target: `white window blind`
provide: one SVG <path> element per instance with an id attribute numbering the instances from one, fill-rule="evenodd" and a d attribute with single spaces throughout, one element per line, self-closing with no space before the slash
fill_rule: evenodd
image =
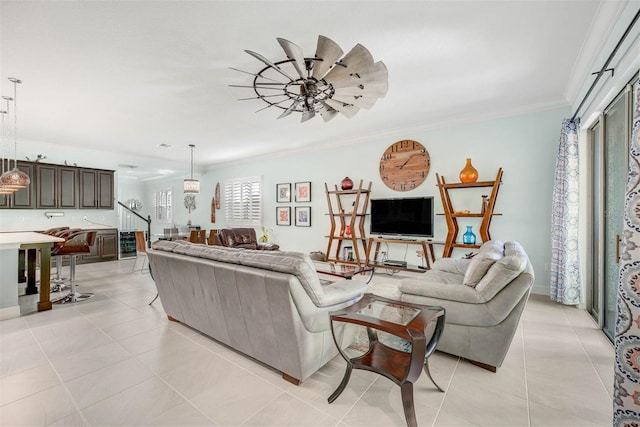
<path id="1" fill-rule="evenodd" d="M 260 177 L 245 177 L 226 180 L 224 184 L 224 208 L 226 227 L 260 227 L 262 224 L 261 201 L 262 197 L 261 192 L 262 185 Z"/>
<path id="2" fill-rule="evenodd" d="M 155 218 L 157 222 L 164 223 L 172 223 L 172 193 L 171 189 L 155 192 L 153 197 L 153 201 L 155 212 Z"/>

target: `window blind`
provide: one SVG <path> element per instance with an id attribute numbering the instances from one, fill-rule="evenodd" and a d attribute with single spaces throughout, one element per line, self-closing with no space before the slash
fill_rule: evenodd
<path id="1" fill-rule="evenodd" d="M 224 186 L 224 200 L 225 204 L 224 208 L 226 227 L 261 227 L 262 223 L 262 197 L 261 193 L 262 183 L 260 177 L 243 177 L 226 180 Z"/>
<path id="2" fill-rule="evenodd" d="M 153 201 L 155 213 L 155 218 L 158 222 L 165 223 L 172 223 L 172 193 L 171 189 L 167 189 L 169 190 L 159 191 L 154 193 L 153 197 Z"/>

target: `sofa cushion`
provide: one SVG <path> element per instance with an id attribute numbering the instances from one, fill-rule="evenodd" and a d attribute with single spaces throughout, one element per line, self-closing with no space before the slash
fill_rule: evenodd
<path id="1" fill-rule="evenodd" d="M 473 304 L 484 303 L 485 301 L 482 296 L 474 288 L 463 285 L 461 281 L 463 276 L 459 274 L 432 269 L 425 273 L 422 277 L 416 278 L 408 278 L 402 279 L 398 285 L 398 289 L 404 294 L 408 294 L 417 295 L 430 298 L 455 301 Z"/>
<path id="2" fill-rule="evenodd" d="M 523 248 L 518 242 L 511 241 L 504 244 L 504 257 L 493 264 L 474 289 L 482 294 L 486 300 L 490 300 L 503 288 L 525 270 L 528 262 L 528 258 Z"/>
<path id="3" fill-rule="evenodd" d="M 440 258 L 433 263 L 432 269 L 442 271 L 449 272 L 457 274 L 464 275 L 470 264 L 472 260 L 471 259 L 455 258 Z"/>
<path id="4" fill-rule="evenodd" d="M 472 259 L 464 275 L 463 284 L 471 287 L 475 287 L 485 275 L 489 269 L 495 262 L 503 257 L 504 245 L 501 241 L 495 240 L 490 240 L 481 246 L 478 253 Z"/>

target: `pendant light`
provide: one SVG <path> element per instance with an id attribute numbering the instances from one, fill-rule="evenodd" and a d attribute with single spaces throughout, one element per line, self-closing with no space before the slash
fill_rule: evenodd
<path id="1" fill-rule="evenodd" d="M 188 144 L 191 149 L 191 179 L 184 179 L 184 194 L 198 194 L 200 191 L 200 181 L 193 179 L 193 150 L 196 145 Z"/>
<path id="2" fill-rule="evenodd" d="M 2 116 L 2 123 L 0 141 L 0 153 L 1 169 L 1 173 L 4 174 L 5 170 L 5 166 L 4 149 L 4 145 L 6 137 L 5 128 L 5 117 L 7 116 L 8 112 L 9 103 L 9 99 L 7 99 L 7 110 L 0 111 L 0 113 Z M 4 195 L 13 194 L 18 189 L 6 187 L 0 185 L 0 195 Z"/>
<path id="3" fill-rule="evenodd" d="M 30 184 L 30 180 L 29 176 L 17 168 L 17 84 L 22 83 L 19 79 L 10 77 L 9 79 L 14 85 L 14 95 L 13 99 L 14 105 L 14 168 L 11 170 L 4 173 L 0 176 L 0 184 L 4 187 L 8 187 L 20 189 L 25 188 Z"/>

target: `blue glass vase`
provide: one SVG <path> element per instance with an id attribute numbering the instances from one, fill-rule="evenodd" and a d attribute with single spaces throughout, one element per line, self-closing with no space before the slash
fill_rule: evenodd
<path id="1" fill-rule="evenodd" d="M 476 242 L 476 236 L 472 231 L 472 226 L 467 226 L 467 230 L 466 231 L 463 235 L 463 243 L 466 244 L 474 245 Z"/>

